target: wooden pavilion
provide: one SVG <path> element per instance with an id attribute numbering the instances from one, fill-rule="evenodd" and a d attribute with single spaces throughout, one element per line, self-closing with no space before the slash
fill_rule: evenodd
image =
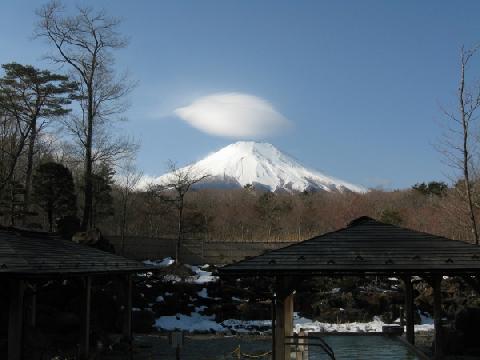
<path id="1" fill-rule="evenodd" d="M 81 279 L 83 286 L 80 292 L 82 298 L 81 331 L 79 342 L 79 354 L 81 359 L 87 359 L 89 355 L 91 296 L 92 280 L 97 276 L 117 276 L 121 278 L 125 295 L 124 304 L 123 335 L 131 341 L 132 274 L 138 272 L 147 270 L 145 266 L 141 263 L 70 241 L 64 240 L 52 234 L 26 231 L 4 227 L 0 231 L 0 282 L 8 282 L 9 287 L 8 360 L 22 360 L 24 312 L 25 292 L 27 286 L 35 288 L 37 281 L 59 279 Z M 29 320 L 35 323 L 36 296 L 34 291 L 34 295 L 29 298 L 32 319 Z"/>
<path id="2" fill-rule="evenodd" d="M 273 334 L 273 352 L 275 360 L 285 360 L 290 358 L 285 345 L 286 341 L 293 331 L 293 294 L 296 284 L 304 278 L 311 276 L 396 276 L 404 280 L 405 294 L 406 339 L 409 343 L 414 344 L 414 313 L 412 277 L 419 276 L 426 280 L 433 287 L 434 301 L 435 359 L 442 359 L 441 302 L 441 283 L 443 276 L 462 276 L 469 283 L 479 284 L 480 266 L 480 247 L 460 241 L 453 240 L 380 222 L 368 217 L 361 217 L 351 222 L 346 228 L 332 232 L 223 267 L 220 272 L 224 275 L 245 276 L 267 276 L 275 278 L 274 288 L 276 295 L 274 316 L 272 320 Z"/>

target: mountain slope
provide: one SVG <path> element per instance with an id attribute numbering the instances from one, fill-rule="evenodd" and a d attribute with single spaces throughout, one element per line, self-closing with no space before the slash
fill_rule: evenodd
<path id="1" fill-rule="evenodd" d="M 201 186 L 218 187 L 239 187 L 251 184 L 258 188 L 263 188 L 270 191 L 322 191 L 341 191 L 366 192 L 365 188 L 325 175 L 319 172 L 305 167 L 291 157 L 281 152 L 275 147 L 268 143 L 263 143 L 240 141 L 229 145 L 211 154 L 189 167 L 193 173 L 210 175 L 208 179 Z M 166 183 L 172 174 L 166 174 L 152 180 L 156 184 Z"/>

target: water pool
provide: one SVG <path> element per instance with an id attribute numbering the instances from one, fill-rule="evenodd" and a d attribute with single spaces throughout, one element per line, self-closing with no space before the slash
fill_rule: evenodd
<path id="1" fill-rule="evenodd" d="M 336 360 L 420 360 L 420 358 L 405 344 L 398 338 L 380 335 L 333 335 L 321 333 L 323 334 L 314 334 L 321 336 L 333 350 L 335 355 Z M 309 349 L 309 360 L 319 360 L 330 359 L 320 349 L 311 347 Z"/>

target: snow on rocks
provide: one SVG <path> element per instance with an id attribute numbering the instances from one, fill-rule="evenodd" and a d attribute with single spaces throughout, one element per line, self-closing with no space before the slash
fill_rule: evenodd
<path id="1" fill-rule="evenodd" d="M 183 280 L 186 282 L 200 285 L 218 281 L 219 277 L 212 275 L 212 272 L 204 269 L 208 269 L 209 265 L 207 264 L 200 267 L 198 266 L 189 265 L 185 264 L 184 266 L 190 270 L 193 274 L 192 276 L 188 276 Z M 144 264 L 150 266 L 161 269 L 167 268 L 176 262 L 170 257 L 168 257 L 160 260 L 147 260 L 143 261 Z M 163 276 L 163 282 L 172 282 L 177 283 L 182 281 L 182 278 L 180 276 L 173 274 L 167 274 Z M 152 273 L 149 273 L 148 277 L 151 277 Z"/>
<path id="2" fill-rule="evenodd" d="M 160 260 L 149 260 L 144 263 L 161 268 L 162 277 L 146 279 L 145 290 L 148 290 L 149 296 L 148 311 L 154 309 L 157 314 L 153 327 L 160 331 L 166 331 L 179 330 L 191 332 L 246 333 L 271 333 L 271 320 L 249 320 L 229 319 L 222 322 L 216 320 L 215 313 L 221 299 L 213 295 L 220 294 L 217 282 L 219 278 L 215 274 L 209 265 L 202 266 L 182 265 L 181 276 L 171 274 L 168 267 L 174 264 L 173 259 L 167 258 Z M 329 323 L 317 321 L 302 317 L 294 313 L 294 331 L 317 332 L 382 332 L 383 325 L 391 325 L 383 322 L 379 317 L 375 317 L 369 322 Z M 230 290 L 226 295 L 226 301 L 232 302 L 229 306 L 239 309 L 246 305 L 250 306 L 247 293 L 238 294 Z M 430 317 L 420 313 L 422 325 L 415 325 L 415 331 L 428 331 L 434 328 Z M 342 289 L 337 287 L 330 290 L 332 294 L 340 293 Z M 376 288 L 372 290 L 385 293 L 393 290 Z M 235 311 L 226 316 L 236 317 Z M 268 312 L 257 316 L 268 317 Z M 390 282 L 398 279 L 390 278 Z M 176 266 L 172 271 L 178 270 Z M 139 297 L 144 297 L 142 292 Z M 148 284 L 156 284 L 152 287 Z M 177 294 L 177 286 L 180 286 Z M 158 287 L 158 291 L 152 291 Z"/>
<path id="3" fill-rule="evenodd" d="M 198 292 L 197 293 L 198 296 L 205 299 L 209 299 L 210 297 L 208 296 L 208 292 L 206 288 L 202 288 L 202 290 Z"/>
<path id="4" fill-rule="evenodd" d="M 388 324 L 383 322 L 377 315 L 372 321 L 368 322 L 337 323 L 325 323 L 311 320 L 300 316 L 296 313 L 294 313 L 294 331 L 298 333 L 299 331 L 312 332 L 382 332 L 382 327 L 385 325 L 396 325 L 394 324 Z M 422 324 L 420 325 L 415 325 L 415 331 L 417 332 L 433 330 L 433 324 Z"/>
<path id="5" fill-rule="evenodd" d="M 168 257 L 161 260 L 146 260 L 142 262 L 146 265 L 149 265 L 154 267 L 161 268 L 167 267 L 175 263 L 175 259 L 174 261 L 171 257 Z"/>
<path id="6" fill-rule="evenodd" d="M 190 315 L 178 314 L 174 316 L 163 316 L 157 319 L 154 326 L 159 330 L 165 330 L 169 331 L 178 330 L 190 332 L 225 332 L 226 330 L 223 326 L 215 321 L 215 316 L 200 315 L 198 312 L 192 312 Z"/>
<path id="7" fill-rule="evenodd" d="M 217 324 L 214 315 L 208 316 L 199 313 L 205 311 L 206 306 L 194 308 L 196 309 L 189 316 L 181 314 L 174 316 L 163 316 L 156 320 L 155 327 L 159 330 L 181 330 L 191 332 L 216 332 L 223 333 L 227 332 L 244 333 L 266 333 L 271 332 L 271 320 L 247 320 L 229 319 Z M 335 332 L 358 333 L 381 332 L 384 325 L 396 325 L 394 324 L 386 324 L 377 316 L 371 322 L 333 323 L 327 323 L 316 321 L 302 317 L 294 312 L 294 332 L 299 333 L 300 331 L 307 332 L 325 332 L 330 333 Z M 433 329 L 433 324 L 415 325 L 415 332 L 429 331 Z"/>
<path id="8" fill-rule="evenodd" d="M 228 319 L 221 323 L 225 328 L 236 332 L 238 333 L 265 332 L 271 332 L 271 320 L 246 320 Z"/>
<path id="9" fill-rule="evenodd" d="M 360 323 L 362 322 L 342 323 L 326 323 L 315 321 L 302 317 L 301 318 L 296 312 L 294 315 L 294 331 L 297 333 L 301 331 L 310 332 L 382 332 L 382 326 L 386 325 L 379 317 L 375 317 L 371 322 Z"/>
<path id="10" fill-rule="evenodd" d="M 209 267 L 208 263 L 200 268 L 199 266 L 185 265 L 193 271 L 195 275 L 188 279 L 186 280 L 195 284 L 205 284 L 210 282 L 214 282 L 218 281 L 219 277 L 217 276 L 213 276 L 211 272 L 203 270 L 201 270 Z"/>

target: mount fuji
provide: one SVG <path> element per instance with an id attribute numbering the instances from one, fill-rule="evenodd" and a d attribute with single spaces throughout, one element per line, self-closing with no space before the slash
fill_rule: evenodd
<path id="1" fill-rule="evenodd" d="M 238 188 L 250 184 L 256 188 L 274 192 L 279 191 L 295 192 L 310 191 L 317 191 L 340 192 L 349 191 L 363 193 L 368 190 L 364 187 L 352 184 L 324 174 L 315 170 L 305 167 L 295 159 L 283 153 L 271 144 L 262 142 L 240 141 L 229 145 L 209 155 L 196 163 L 180 169 L 177 171 L 189 171 L 195 174 L 208 175 L 207 179 L 196 186 L 203 188 Z M 157 184 L 168 183 L 173 174 L 169 173 L 150 180 L 150 183 Z"/>

